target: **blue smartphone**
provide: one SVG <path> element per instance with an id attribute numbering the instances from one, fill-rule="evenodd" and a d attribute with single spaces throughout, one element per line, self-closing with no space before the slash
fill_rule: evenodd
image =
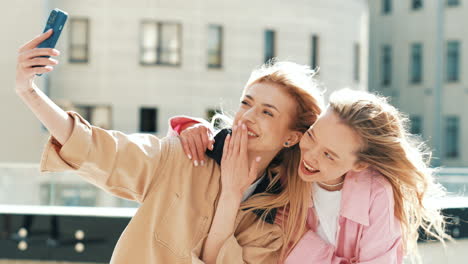
<path id="1" fill-rule="evenodd" d="M 43 30 L 44 33 L 50 29 L 54 29 L 52 35 L 37 46 L 37 48 L 55 48 L 55 46 L 57 42 L 64 27 L 68 17 L 67 13 L 57 8 L 54 8 L 56 9 L 52 10 L 48 18 L 44 31 Z M 45 67 L 42 65 L 38 65 L 36 66 L 32 66 L 35 67 Z M 49 56 L 42 56 L 47 58 L 51 56 Z M 40 76 L 43 74 L 38 74 L 36 75 Z"/>

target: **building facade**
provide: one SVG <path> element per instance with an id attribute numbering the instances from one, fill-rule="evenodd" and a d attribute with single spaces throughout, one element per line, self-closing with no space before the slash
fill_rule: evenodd
<path id="1" fill-rule="evenodd" d="M 369 32 L 369 89 L 390 97 L 393 104 L 409 115 L 411 122 L 411 131 L 422 136 L 435 151 L 435 164 L 450 167 L 468 167 L 468 151 L 463 147 L 468 141 L 468 78 L 468 27 L 464 26 L 468 23 L 468 2 L 463 0 L 413 0 L 409 1 L 379 0 L 369 2 L 370 27 Z"/>
<path id="2" fill-rule="evenodd" d="M 58 58 L 60 62 L 53 72 L 37 79 L 38 85 L 48 93 L 51 98 L 65 108 L 78 111 L 95 125 L 128 133 L 145 132 L 164 135 L 167 128 L 167 119 L 172 115 L 185 114 L 207 117 L 215 110 L 221 108 L 234 111 L 237 107 L 240 93 L 252 70 L 271 57 L 312 65 L 320 68 L 318 77 L 329 91 L 347 86 L 358 89 L 367 89 L 367 2 L 359 0 L 352 1 L 324 0 L 310 1 L 298 0 L 286 2 L 277 0 L 244 1 L 210 0 L 183 1 L 179 0 L 92 1 L 52 0 L 22 0 L 5 3 L 9 11 L 0 19 L 7 25 L 9 20 L 19 21 L 15 26 L 6 29 L 10 37 L 1 44 L 7 59 L 0 64 L 3 73 L 0 77 L 2 101 L 0 115 L 3 120 L 0 155 L 0 162 L 37 162 L 48 134 L 14 93 L 14 78 L 17 49 L 23 43 L 42 31 L 46 19 L 51 9 L 59 8 L 69 13 L 69 17 L 57 47 L 62 53 Z"/>

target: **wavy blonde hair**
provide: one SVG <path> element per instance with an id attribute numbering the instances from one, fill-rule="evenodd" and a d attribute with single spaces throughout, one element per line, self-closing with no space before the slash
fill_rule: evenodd
<path id="1" fill-rule="evenodd" d="M 297 144 L 279 152 L 268 166 L 266 170 L 270 183 L 266 190 L 273 190 L 278 183 L 283 187 L 281 192 L 277 195 L 265 193 L 256 194 L 241 205 L 241 209 L 249 211 L 265 210 L 261 217 L 265 219 L 272 210 L 286 207 L 289 211 L 289 217 L 282 225 L 285 238 L 287 245 L 282 247 L 280 254 L 280 262 L 283 261 L 292 248 L 296 245 L 305 229 L 311 190 L 311 185 L 302 181 L 298 175 L 297 170 L 300 159 L 300 150 Z M 324 106 L 322 92 L 319 85 L 314 79 L 315 71 L 308 66 L 289 62 L 270 60 L 269 62 L 254 70 L 251 74 L 245 86 L 242 97 L 247 88 L 256 83 L 271 83 L 283 88 L 289 96 L 295 100 L 296 104 L 295 113 L 291 113 L 292 121 L 289 129 L 303 133 L 316 121 Z M 212 125 L 221 120 L 219 127 L 228 127 L 232 125 L 232 118 L 224 113 L 220 113 L 213 116 Z"/>
<path id="2" fill-rule="evenodd" d="M 287 208 L 289 211 L 289 217 L 283 224 L 284 240 L 287 244 L 282 247 L 280 254 L 280 261 L 284 260 L 288 253 L 300 239 L 300 235 L 304 233 L 306 226 L 307 215 L 311 191 L 311 185 L 306 183 L 299 178 L 297 170 L 300 159 L 300 150 L 298 144 L 287 148 L 283 148 L 274 158 L 267 168 L 267 175 L 270 179 L 270 184 L 267 188 L 272 189 L 277 184 L 281 184 L 283 188 L 279 194 L 275 195 L 263 193 L 256 195 L 249 199 L 241 205 L 241 209 L 252 211 L 260 209 L 265 211 L 261 218 L 265 218 L 273 209 L 280 208 Z M 291 113 L 292 121 L 289 126 L 291 130 L 305 133 L 309 128 L 317 119 L 323 108 L 323 98 L 318 84 L 313 78 L 315 72 L 306 65 L 300 65 L 290 62 L 278 62 L 272 61 L 253 71 L 246 85 L 246 88 L 257 83 L 272 83 L 284 88 L 284 90 L 296 103 L 295 113 Z"/>
<path id="3" fill-rule="evenodd" d="M 394 212 L 401 224 L 404 251 L 410 256 L 412 262 L 421 262 L 417 247 L 418 233 L 419 228 L 425 231 L 428 236 L 440 240 L 444 244 L 444 239 L 449 237 L 445 232 L 445 221 L 439 209 L 427 207 L 424 202 L 431 197 L 444 195 L 444 189 L 434 181 L 433 170 L 429 166 L 431 155 L 426 146 L 419 139 L 408 132 L 408 118 L 388 103 L 385 98 L 372 94 L 348 89 L 344 89 L 331 94 L 329 107 L 339 116 L 342 122 L 354 130 L 362 140 L 363 146 L 357 154 L 357 162 L 364 162 L 381 173 L 392 185 L 395 204 Z"/>

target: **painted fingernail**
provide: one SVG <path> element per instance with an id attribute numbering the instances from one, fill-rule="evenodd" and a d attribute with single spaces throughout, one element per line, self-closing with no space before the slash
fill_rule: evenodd
<path id="1" fill-rule="evenodd" d="M 245 124 L 242 124 L 242 129 L 245 130 L 246 128 Z"/>
<path id="2" fill-rule="evenodd" d="M 211 145 L 210 148 L 212 151 L 214 149 L 214 145 Z"/>
<path id="3" fill-rule="evenodd" d="M 205 163 L 203 159 L 201 162 L 201 166 L 204 166 Z"/>
<path id="4" fill-rule="evenodd" d="M 192 156 L 189 154 L 187 155 L 190 160 L 192 159 Z"/>
<path id="5" fill-rule="evenodd" d="M 195 167 L 198 167 L 198 161 L 196 159 L 194 162 Z"/>

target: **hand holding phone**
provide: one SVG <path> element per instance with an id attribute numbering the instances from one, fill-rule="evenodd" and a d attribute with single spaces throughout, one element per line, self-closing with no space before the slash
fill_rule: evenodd
<path id="1" fill-rule="evenodd" d="M 43 32 L 45 33 L 46 32 L 50 29 L 54 30 L 53 31 L 52 35 L 38 45 L 37 48 L 54 48 L 57 42 L 64 27 L 68 17 L 67 13 L 57 8 L 53 9 L 55 10 L 52 10 L 47 21 L 45 28 Z M 35 65 L 37 66 L 32 66 L 35 67 L 44 67 L 44 65 Z M 41 56 L 47 58 L 50 56 Z M 38 74 L 36 75 L 40 76 L 43 74 Z"/>
<path id="2" fill-rule="evenodd" d="M 51 28 L 50 30 L 37 36 L 19 48 L 18 53 L 16 72 L 16 91 L 19 92 L 30 90 L 33 85 L 34 78 L 38 75 L 52 71 L 54 66 L 58 64 L 58 61 L 50 57 L 60 55 L 59 50 L 48 48 L 37 48 L 38 45 L 52 35 L 53 31 Z M 44 65 L 41 67 L 37 67 L 37 65 Z"/>

